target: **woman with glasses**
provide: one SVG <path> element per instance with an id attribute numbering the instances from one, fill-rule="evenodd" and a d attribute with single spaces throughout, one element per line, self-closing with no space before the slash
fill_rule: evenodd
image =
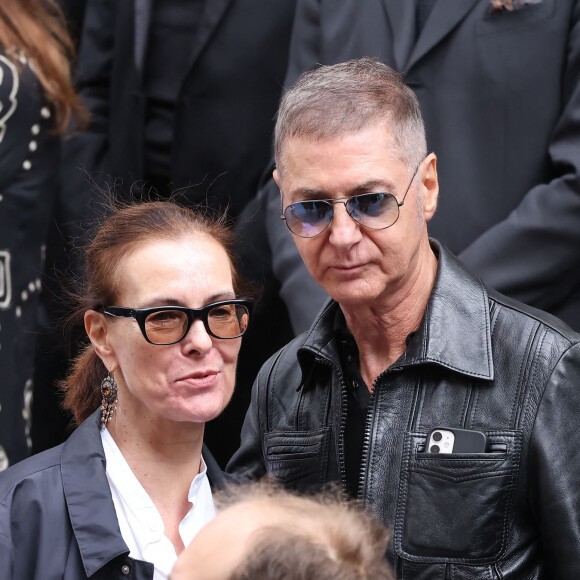
<path id="1" fill-rule="evenodd" d="M 21 462 L 0 474 L 0 579 L 101 578 L 166 579 L 178 555 L 204 525 L 215 516 L 211 488 L 220 488 L 225 477 L 203 444 L 204 424 L 221 413 L 230 400 L 234 387 L 237 356 L 250 319 L 251 301 L 239 298 L 240 282 L 231 254 L 231 232 L 221 223 L 167 201 L 132 205 L 117 211 L 106 219 L 86 251 L 86 280 L 69 325 L 83 321 L 89 341 L 64 382 L 64 404 L 79 426 L 64 444 Z"/>

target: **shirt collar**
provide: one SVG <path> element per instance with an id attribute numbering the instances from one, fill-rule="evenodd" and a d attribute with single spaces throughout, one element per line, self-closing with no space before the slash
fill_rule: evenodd
<path id="1" fill-rule="evenodd" d="M 100 434 L 101 409 L 99 408 L 76 429 L 62 446 L 61 465 L 63 488 L 72 526 L 87 576 L 91 576 L 117 556 L 129 553 L 129 549 L 122 537 L 106 474 L 106 461 Z M 228 482 L 241 483 L 243 479 L 223 473 L 205 445 L 202 452 L 211 486 L 220 489 Z M 193 481 L 190 496 L 197 484 Z M 148 566 L 154 567 L 148 563 L 143 563 Z"/>
<path id="2" fill-rule="evenodd" d="M 122 535 L 130 550 L 130 556 L 136 559 L 152 562 L 159 573 L 165 577 L 170 573 L 177 557 L 174 547 L 165 535 L 165 526 L 158 508 L 134 473 L 108 430 L 103 430 L 101 436 L 107 462 L 106 469 Z M 193 479 L 188 490 L 188 500 L 192 505 L 179 525 L 179 533 L 186 547 L 203 526 L 215 517 L 215 509 L 207 475 L 207 469 L 202 457 L 199 472 Z"/>
<path id="3" fill-rule="evenodd" d="M 106 470 L 120 493 L 128 503 L 135 507 L 135 512 L 141 512 L 154 504 L 131 469 L 108 430 L 105 430 L 100 433 L 107 459 Z M 198 495 L 203 482 L 207 475 L 207 468 L 202 456 L 201 460 L 199 473 L 195 476 L 190 486 L 188 494 L 188 502 L 194 504 Z"/>

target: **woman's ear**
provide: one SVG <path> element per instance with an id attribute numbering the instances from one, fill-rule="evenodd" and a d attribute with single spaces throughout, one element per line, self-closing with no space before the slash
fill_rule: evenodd
<path id="1" fill-rule="evenodd" d="M 84 322 L 86 331 L 96 353 L 103 362 L 108 371 L 112 372 L 117 369 L 119 365 L 113 348 L 109 341 L 108 332 L 108 326 L 106 318 L 104 314 L 89 309 L 84 316 Z"/>

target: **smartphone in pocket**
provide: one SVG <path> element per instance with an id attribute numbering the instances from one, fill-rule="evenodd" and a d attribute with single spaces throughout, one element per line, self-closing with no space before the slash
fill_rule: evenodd
<path id="1" fill-rule="evenodd" d="M 482 431 L 443 427 L 436 427 L 431 430 L 428 436 L 426 452 L 431 453 L 451 454 L 452 453 L 484 453 L 486 449 L 486 436 Z"/>

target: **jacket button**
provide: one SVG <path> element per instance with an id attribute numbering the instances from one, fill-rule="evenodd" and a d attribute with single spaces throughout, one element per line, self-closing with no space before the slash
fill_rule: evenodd
<path id="1" fill-rule="evenodd" d="M 121 570 L 122 574 L 127 575 L 130 573 L 130 567 L 127 565 L 123 565 L 121 568 Z"/>

